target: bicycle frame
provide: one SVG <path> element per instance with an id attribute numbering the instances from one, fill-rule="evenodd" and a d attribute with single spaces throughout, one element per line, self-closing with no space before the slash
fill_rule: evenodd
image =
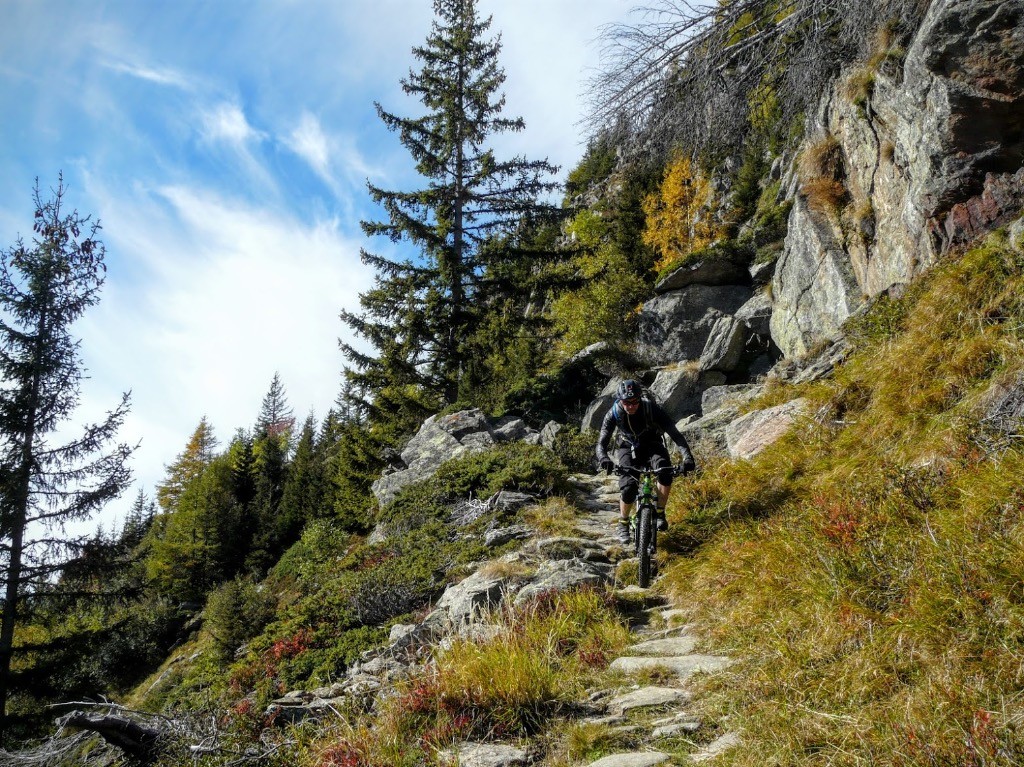
<path id="1" fill-rule="evenodd" d="M 648 467 L 617 467 L 617 473 L 635 476 L 639 481 L 638 495 L 630 514 L 630 532 L 636 548 L 636 553 L 639 563 L 639 585 L 646 589 L 650 584 L 652 573 L 652 563 L 656 549 L 657 529 L 655 521 L 658 495 L 656 471 Z"/>

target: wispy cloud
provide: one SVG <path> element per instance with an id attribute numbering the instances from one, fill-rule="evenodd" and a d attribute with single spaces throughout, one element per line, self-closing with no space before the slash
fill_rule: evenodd
<path id="1" fill-rule="evenodd" d="M 204 139 L 210 142 L 225 142 L 238 148 L 246 148 L 250 143 L 262 141 L 266 136 L 263 132 L 255 130 L 249 123 L 243 111 L 236 103 L 223 102 L 203 112 L 202 117 L 203 127 L 202 134 Z"/>
<path id="2" fill-rule="evenodd" d="M 274 372 L 279 371 L 297 415 L 312 407 L 323 417 L 338 391 L 342 361 L 336 341 L 344 329 L 337 317 L 340 309 L 358 310 L 358 295 L 369 288 L 372 277 L 358 265 L 359 243 L 344 235 L 337 220 L 302 221 L 281 210 L 274 210 L 192 187 L 170 186 L 150 191 L 136 187 L 129 190 L 92 189 L 102 203 L 108 254 L 134 267 L 131 282 L 116 279 L 126 271 L 113 268 L 100 304 L 83 319 L 82 336 L 88 367 L 103 378 L 92 387 L 95 407 L 109 407 L 120 390 L 133 389 L 133 412 L 123 435 L 127 440 L 145 439 L 135 463 L 139 481 L 148 491 L 163 477 L 163 465 L 182 447 L 201 416 L 210 415 L 221 439 L 228 440 L 236 428 L 251 426 Z"/>
<path id="3" fill-rule="evenodd" d="M 168 86 L 191 91 L 192 85 L 187 77 L 175 70 L 168 68 L 155 68 L 119 60 L 107 60 L 102 62 L 103 66 L 112 71 L 128 75 L 132 77 L 164 86 Z"/>
<path id="4" fill-rule="evenodd" d="M 301 117 L 299 123 L 285 141 L 288 147 L 308 163 L 311 168 L 325 181 L 332 184 L 330 151 L 327 138 L 318 119 L 309 112 L 304 112 Z"/>

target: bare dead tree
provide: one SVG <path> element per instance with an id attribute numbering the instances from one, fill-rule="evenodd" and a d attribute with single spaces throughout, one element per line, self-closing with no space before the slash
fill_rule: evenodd
<path id="1" fill-rule="evenodd" d="M 648 150 L 680 145 L 697 150 L 736 146 L 747 130 L 751 99 L 759 88 L 775 92 L 783 125 L 815 104 L 842 65 L 866 54 L 883 24 L 903 36 L 917 27 L 932 0 L 867 0 L 855 4 L 845 0 L 729 0 L 700 3 L 686 0 L 657 0 L 655 5 L 634 9 L 635 23 L 612 24 L 602 31 L 602 69 L 587 83 L 590 104 L 585 126 L 593 135 L 609 125 L 625 120 Z"/>

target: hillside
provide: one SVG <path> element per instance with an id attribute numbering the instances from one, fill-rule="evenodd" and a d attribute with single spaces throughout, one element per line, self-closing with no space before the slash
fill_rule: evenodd
<path id="1" fill-rule="evenodd" d="M 63 701 L 58 728 L 45 733 L 43 698 L 22 697 L 26 741 L 3 756 L 11 764 L 154 764 L 246 764 L 375 767 L 430 764 L 619 767 L 706 762 L 722 765 L 1015 765 L 1024 762 L 1024 591 L 1024 4 L 1024 0 L 866 3 L 862 23 L 834 3 L 737 3 L 697 23 L 683 67 L 657 75 L 653 105 L 630 127 L 631 102 L 620 94 L 618 124 L 604 123 L 569 176 L 562 209 L 541 205 L 465 259 L 396 264 L 369 258 L 382 276 L 362 315 L 344 318 L 376 345 L 379 357 L 355 356 L 335 414 L 298 432 L 276 377 L 254 430 L 216 453 L 205 419 L 170 469 L 157 512 L 140 501 L 136 526 L 99 547 L 120 589 L 104 607 L 74 602 L 68 614 L 41 614 L 20 641 L 64 640 L 66 674 L 40 653 L 22 669 L 50 675 Z M 639 378 L 691 442 L 700 471 L 675 483 L 651 589 L 636 587 L 636 559 L 612 537 L 618 509 L 615 483 L 593 471 L 594 431 L 624 377 Z M 423 198 L 378 190 L 394 219 L 364 228 L 397 237 L 397 207 Z M 717 105 L 698 126 L 694 104 Z M 826 50 L 835 58 L 809 63 L 804 53 Z M 718 86 L 738 109 L 710 100 Z M 795 78 L 805 89 L 783 104 Z M 84 705 L 102 692 L 118 702 Z"/>

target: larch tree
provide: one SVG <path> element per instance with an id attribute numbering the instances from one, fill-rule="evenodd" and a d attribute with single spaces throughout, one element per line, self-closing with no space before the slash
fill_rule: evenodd
<path id="1" fill-rule="evenodd" d="M 502 235 L 527 221 L 541 222 L 559 217 L 559 209 L 541 200 L 558 185 L 550 179 L 557 169 L 544 160 L 499 159 L 489 145 L 495 135 L 523 130 L 523 119 L 502 117 L 505 99 L 500 90 L 506 78 L 498 63 L 501 39 L 486 37 L 492 20 L 479 18 L 475 0 L 434 0 L 435 19 L 425 44 L 412 50 L 421 67 L 401 81 L 404 92 L 419 99 L 426 111 L 419 117 L 398 117 L 377 104 L 378 115 L 389 129 L 398 133 L 425 184 L 414 191 L 392 191 L 369 184 L 370 196 L 386 212 L 386 221 L 363 221 L 363 232 L 410 245 L 417 253 L 403 261 L 363 251 L 362 261 L 376 269 L 376 285 L 361 296 L 362 313 L 342 312 L 342 320 L 373 347 L 375 354 L 361 353 L 348 344 L 341 346 L 351 366 L 348 375 L 369 397 L 366 402 L 374 419 L 392 420 L 403 415 L 409 419 L 456 400 L 464 371 L 464 346 L 486 295 L 482 288 L 489 263 L 497 259 L 523 257 L 511 248 L 498 253 L 490 244 L 502 241 Z"/>
<path id="2" fill-rule="evenodd" d="M 215 457 L 215 451 L 218 444 L 212 426 L 204 415 L 190 438 L 184 450 L 178 455 L 173 463 L 167 466 L 167 478 L 157 486 L 157 498 L 162 510 L 167 513 L 173 512 L 177 506 L 178 500 L 189 483 L 198 478 Z"/>
<path id="3" fill-rule="evenodd" d="M 118 431 L 129 409 L 128 394 L 98 423 L 84 425 L 76 438 L 59 444 L 56 431 L 64 432 L 78 405 L 83 371 L 79 353 L 80 341 L 71 334 L 72 324 L 97 302 L 105 276 L 104 246 L 98 238 L 99 224 L 64 208 L 65 188 L 61 177 L 50 198 L 44 201 L 37 182 L 34 192 L 35 216 L 31 243 L 19 239 L 13 247 L 0 253 L 0 517 L 0 571 L 4 592 L 0 638 L 0 730 L 8 728 L 7 703 L 12 687 L 12 657 L 15 652 L 15 634 L 26 596 L 42 591 L 80 550 L 88 538 L 71 536 L 65 525 L 88 519 L 108 501 L 120 495 L 132 480 L 128 460 L 134 448 L 116 441 Z"/>

